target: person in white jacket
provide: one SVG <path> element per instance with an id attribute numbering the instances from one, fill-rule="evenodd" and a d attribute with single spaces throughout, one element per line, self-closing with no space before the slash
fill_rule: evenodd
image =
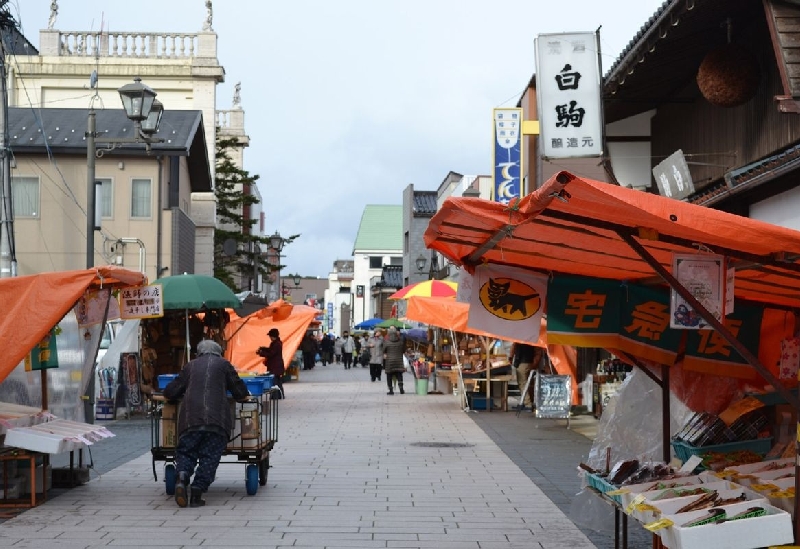
<path id="1" fill-rule="evenodd" d="M 342 338 L 342 354 L 344 366 L 345 369 L 350 369 L 353 364 L 353 353 L 355 349 L 355 342 L 353 338 L 348 331 L 344 331 Z"/>

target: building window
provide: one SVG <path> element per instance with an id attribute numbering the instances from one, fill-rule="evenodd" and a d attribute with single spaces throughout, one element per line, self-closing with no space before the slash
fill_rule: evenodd
<path id="1" fill-rule="evenodd" d="M 108 219 L 113 218 L 113 186 L 111 178 L 97 178 L 96 181 L 100 181 L 101 185 L 97 199 L 101 209 L 101 217 L 104 219 Z"/>
<path id="2" fill-rule="evenodd" d="M 40 186 L 38 177 L 11 177 L 12 191 L 12 205 L 15 217 L 27 217 L 38 218 L 40 215 Z"/>
<path id="3" fill-rule="evenodd" d="M 398 266 L 402 266 L 403 264 L 403 259 L 402 255 L 401 257 L 392 256 L 391 258 L 390 256 L 390 265 Z"/>
<path id="4" fill-rule="evenodd" d="M 381 256 L 369 256 L 369 268 L 372 269 L 378 269 L 382 268 L 383 264 L 383 257 Z"/>
<path id="5" fill-rule="evenodd" d="M 131 190 L 131 218 L 151 218 L 151 179 L 133 179 Z"/>

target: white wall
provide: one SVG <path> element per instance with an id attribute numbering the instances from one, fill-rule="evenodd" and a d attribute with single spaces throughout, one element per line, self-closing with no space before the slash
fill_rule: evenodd
<path id="1" fill-rule="evenodd" d="M 627 187 L 642 187 L 649 186 L 652 180 L 651 156 L 652 152 L 650 141 L 635 141 L 615 142 L 609 138 L 608 150 L 614 172 L 620 184 Z M 651 120 L 655 113 L 655 109 L 629 118 L 612 123 L 606 125 L 606 137 L 651 137 Z"/>
<path id="2" fill-rule="evenodd" d="M 759 220 L 790 229 L 800 230 L 800 218 L 797 214 L 800 209 L 800 189 L 792 189 L 762 201 L 755 203 L 750 206 L 750 218 Z"/>

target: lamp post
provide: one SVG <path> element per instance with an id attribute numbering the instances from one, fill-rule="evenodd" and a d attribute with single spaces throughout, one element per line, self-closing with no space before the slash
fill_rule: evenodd
<path id="1" fill-rule="evenodd" d="M 303 288 L 300 286 L 302 278 L 299 274 L 292 275 L 292 280 L 294 284 L 294 287 L 286 286 L 282 280 L 281 284 L 281 288 L 282 298 L 289 294 L 290 298 L 292 290 L 298 290 Z"/>
<path id="2" fill-rule="evenodd" d="M 96 157 L 116 148 L 119 144 L 144 143 L 149 154 L 151 144 L 163 142 L 163 139 L 151 137 L 158 129 L 163 112 L 163 105 L 155 99 L 157 93 L 147 86 L 141 83 L 141 79 L 137 77 L 134 82 L 122 86 L 118 90 L 127 118 L 134 122 L 134 138 L 113 138 L 103 137 L 97 140 L 96 123 L 96 114 L 92 103 L 90 106 L 87 124 L 86 142 L 87 146 L 87 205 L 86 268 L 94 267 L 94 231 L 100 229 L 98 221 L 101 217 L 96 199 L 99 184 L 96 180 Z M 96 149 L 97 142 L 111 146 L 98 151 Z"/>
<path id="3" fill-rule="evenodd" d="M 285 244 L 285 240 L 276 229 L 274 234 L 269 237 L 269 242 L 270 248 L 276 252 L 277 260 L 277 276 L 275 289 L 275 293 L 281 292 L 278 298 L 283 299 L 283 291 L 280 274 L 281 264 L 281 252 Z"/>
<path id="4" fill-rule="evenodd" d="M 134 82 L 124 85 L 118 90 L 127 118 L 134 122 L 134 138 L 114 138 L 102 137 L 97 140 L 96 123 L 96 113 L 91 102 L 87 122 L 86 142 L 87 150 L 86 269 L 94 267 L 94 231 L 100 229 L 101 212 L 96 199 L 101 184 L 96 181 L 96 158 L 122 144 L 144 143 L 149 154 L 151 144 L 163 142 L 163 139 L 152 137 L 158 130 L 163 110 L 161 103 L 155 100 L 156 92 L 147 86 L 137 77 Z M 84 402 L 84 417 L 87 423 L 94 423 L 95 389 L 95 372 L 93 367 L 87 385 L 87 391 Z M 92 351 L 87 341 L 86 353 L 93 352 L 96 359 L 100 343 L 99 337 Z M 97 141 L 108 146 L 98 151 L 96 147 Z M 93 80 L 92 87 L 96 86 L 96 80 Z"/>

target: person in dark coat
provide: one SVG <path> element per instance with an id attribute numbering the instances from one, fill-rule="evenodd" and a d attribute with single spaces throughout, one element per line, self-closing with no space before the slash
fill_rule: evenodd
<path id="1" fill-rule="evenodd" d="M 327 366 L 327 364 L 333 362 L 333 338 L 328 334 L 324 334 L 320 343 L 320 351 L 321 359 L 323 366 Z"/>
<path id="2" fill-rule="evenodd" d="M 222 455 L 226 447 L 233 424 L 227 390 L 236 401 L 244 401 L 250 396 L 247 388 L 231 363 L 222 357 L 222 350 L 219 344 L 211 340 L 202 340 L 197 346 L 198 356 L 184 367 L 178 376 L 165 387 L 163 394 L 167 400 L 181 400 L 178 411 L 176 461 L 177 476 L 175 499 L 179 507 L 198 507 L 206 504 L 202 496 L 213 481 Z"/>
<path id="3" fill-rule="evenodd" d="M 303 370 L 309 370 L 314 368 L 316 361 L 316 355 L 318 351 L 318 344 L 312 332 L 307 332 L 304 337 L 301 343 L 300 348 L 302 352 L 303 360 Z"/>
<path id="4" fill-rule="evenodd" d="M 268 335 L 271 344 L 267 347 L 260 347 L 257 353 L 264 358 L 264 363 L 269 373 L 273 375 L 274 379 L 274 383 L 280 390 L 282 399 L 285 395 L 282 384 L 282 378 L 285 372 L 285 368 L 283 356 L 283 347 L 280 338 L 279 331 L 275 328 L 268 330 Z"/>
<path id="5" fill-rule="evenodd" d="M 405 350 L 405 339 L 397 330 L 394 326 L 391 326 L 384 341 L 384 369 L 386 373 L 388 388 L 388 395 L 393 395 L 395 382 L 401 394 L 404 394 L 403 375 L 405 368 L 403 358 Z"/>

